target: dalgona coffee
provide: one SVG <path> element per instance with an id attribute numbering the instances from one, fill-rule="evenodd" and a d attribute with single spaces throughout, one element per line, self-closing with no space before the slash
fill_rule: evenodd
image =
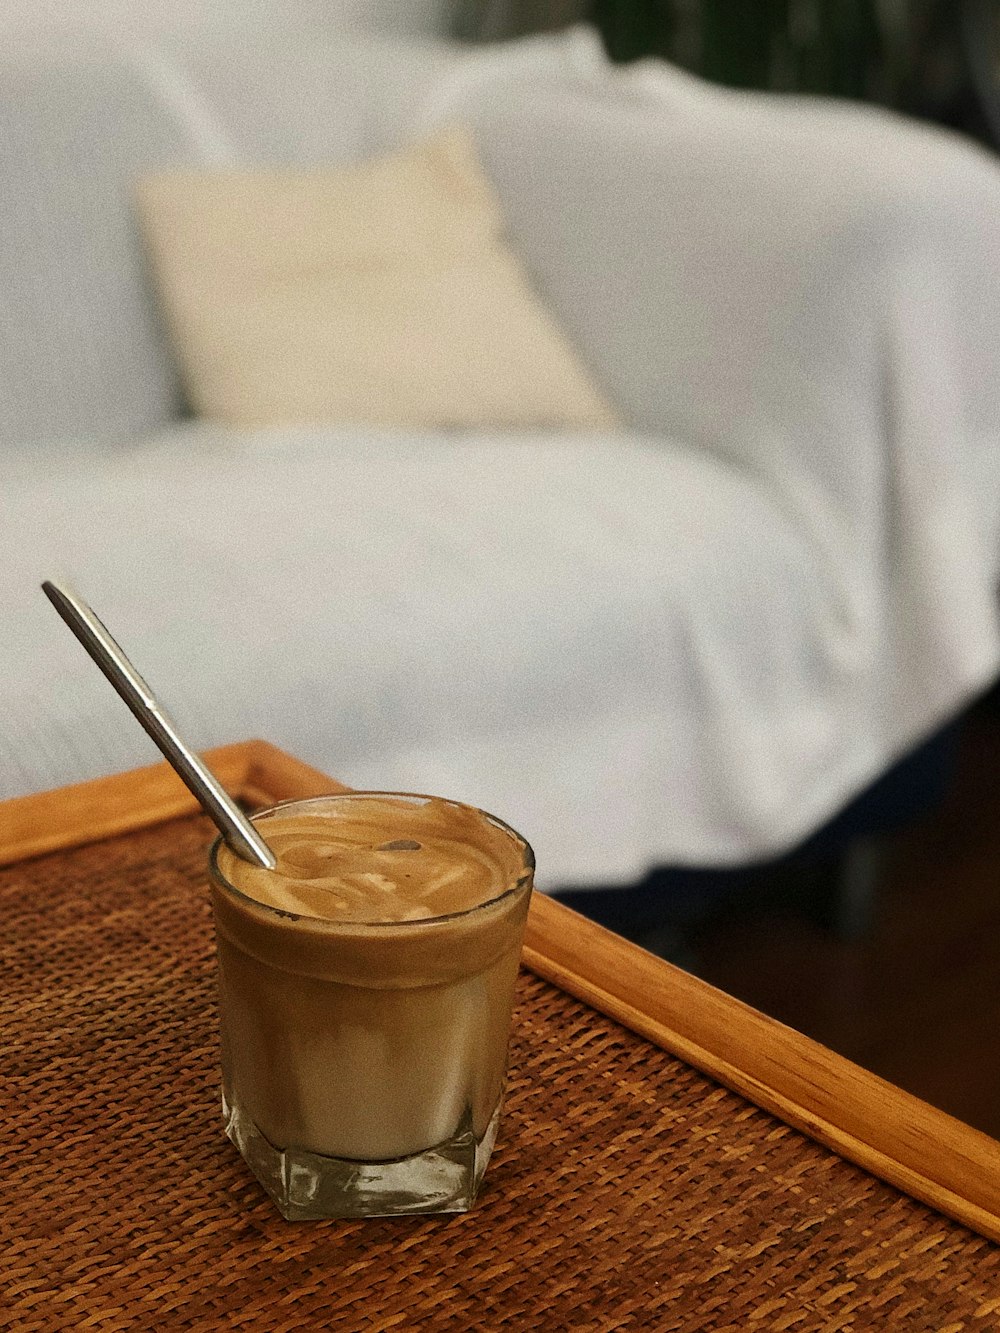
<path id="1" fill-rule="evenodd" d="M 287 1217 L 454 1210 L 470 1206 L 492 1149 L 502 1095 L 512 1000 L 534 861 L 525 841 L 499 820 L 465 805 L 437 798 L 383 793 L 352 793 L 281 805 L 254 818 L 278 862 L 274 872 L 249 865 L 220 842 L 212 849 L 213 901 L 218 941 L 224 1111 L 228 1133 Z"/>

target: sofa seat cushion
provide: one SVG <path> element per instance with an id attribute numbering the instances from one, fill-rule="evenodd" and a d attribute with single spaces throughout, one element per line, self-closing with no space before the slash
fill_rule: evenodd
<path id="1" fill-rule="evenodd" d="M 885 698 L 863 643 L 846 665 L 837 609 L 812 554 L 759 487 L 709 457 L 670 442 L 596 434 L 441 434 L 327 429 L 244 433 L 193 425 L 134 452 L 128 473 L 113 454 L 47 460 L 12 476 L 0 500 L 9 561 L 5 610 L 18 633 L 0 638 L 0 798 L 154 761 L 157 752 L 38 591 L 43 577 L 64 578 L 88 598 L 198 748 L 260 734 L 352 785 L 436 791 L 495 810 L 531 838 L 544 886 L 625 881 L 656 863 L 726 863 L 796 841 L 876 773 L 886 757 L 871 719 Z"/>

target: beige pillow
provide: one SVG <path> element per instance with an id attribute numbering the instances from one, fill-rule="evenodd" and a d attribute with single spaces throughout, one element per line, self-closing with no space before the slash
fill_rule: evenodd
<path id="1" fill-rule="evenodd" d="M 502 214 L 465 131 L 450 130 L 397 154 L 341 169 L 162 172 L 139 181 L 139 213 L 165 315 L 192 406 L 202 416 L 238 425 L 328 421 L 423 427 L 614 426 L 615 418 L 502 240 Z"/>

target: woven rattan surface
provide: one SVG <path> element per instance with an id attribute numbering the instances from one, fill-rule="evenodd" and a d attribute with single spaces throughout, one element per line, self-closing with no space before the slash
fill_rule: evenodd
<path id="1" fill-rule="evenodd" d="M 872 1178 L 546 982 L 523 975 L 512 1043 L 512 1077 L 501 1137 L 476 1210 L 450 1218 L 284 1223 L 222 1133 L 218 1099 L 212 926 L 201 872 L 210 830 L 196 817 L 1 870 L 3 1109 L 0 1131 L 0 1326 L 16 1329 L 391 1329 L 690 1330 L 991 1329 L 1000 1327 L 1000 1249 Z"/>

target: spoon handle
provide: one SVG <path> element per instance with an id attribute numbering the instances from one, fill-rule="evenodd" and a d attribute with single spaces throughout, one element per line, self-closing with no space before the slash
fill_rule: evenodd
<path id="1" fill-rule="evenodd" d="M 275 869 L 276 858 L 249 820 L 225 791 L 201 759 L 183 740 L 150 688 L 92 609 L 72 591 L 50 580 L 40 585 L 50 601 L 189 789 L 207 812 L 232 850 L 243 859 L 266 869 Z"/>

